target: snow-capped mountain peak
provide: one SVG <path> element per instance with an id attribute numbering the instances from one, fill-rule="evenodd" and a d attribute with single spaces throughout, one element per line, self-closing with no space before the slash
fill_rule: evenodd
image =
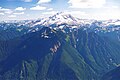
<path id="1" fill-rule="evenodd" d="M 72 15 L 64 13 L 65 12 L 61 12 L 59 13 L 58 13 L 50 17 L 49 18 L 53 20 L 62 20 L 60 21 L 64 20 L 73 21 L 77 21 L 77 19 L 72 16 Z"/>
<path id="2" fill-rule="evenodd" d="M 38 21 L 35 22 L 37 23 L 32 26 L 40 25 L 49 26 L 53 24 L 57 25 L 64 24 L 73 25 L 78 24 L 78 19 L 74 17 L 69 14 L 63 13 L 65 12 L 59 12 L 61 13 L 56 13 L 56 14 L 47 18 L 42 19 Z"/>

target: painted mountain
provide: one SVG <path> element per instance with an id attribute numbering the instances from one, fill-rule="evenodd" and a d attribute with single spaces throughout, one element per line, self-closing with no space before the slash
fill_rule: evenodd
<path id="1" fill-rule="evenodd" d="M 92 20 L 82 19 L 76 18 L 69 14 L 63 13 L 58 13 L 54 15 L 47 18 L 38 19 L 36 20 L 14 21 L 4 21 L 0 23 L 0 80 L 100 80 L 102 77 L 104 75 L 111 70 L 119 66 L 120 62 L 120 20 L 108 20 L 104 21 Z"/>

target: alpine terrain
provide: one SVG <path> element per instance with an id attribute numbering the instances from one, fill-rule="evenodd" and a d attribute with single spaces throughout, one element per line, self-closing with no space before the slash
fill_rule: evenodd
<path id="1" fill-rule="evenodd" d="M 111 71 L 112 69 L 114 74 L 114 71 L 118 71 L 115 68 L 119 67 L 120 63 L 120 21 L 119 19 L 115 20 L 94 20 L 82 19 L 74 17 L 72 15 L 61 12 L 49 17 L 34 20 L 12 21 L 4 21 L 0 22 L 0 80 L 102 80 L 119 80 L 117 79 L 112 79 L 110 76 L 112 75 Z M 113 77 L 116 76 L 118 75 L 113 75 Z M 120 80 L 120 76 L 119 74 L 119 78 Z M 104 76 L 108 76 L 108 78 L 106 77 Z"/>

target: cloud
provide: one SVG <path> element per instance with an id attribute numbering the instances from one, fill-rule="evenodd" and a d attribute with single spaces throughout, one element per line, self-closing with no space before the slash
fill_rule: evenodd
<path id="1" fill-rule="evenodd" d="M 14 10 L 19 11 L 23 11 L 27 9 L 22 7 L 18 7 Z"/>
<path id="2" fill-rule="evenodd" d="M 30 16 L 30 14 L 25 15 L 28 16 Z"/>
<path id="3" fill-rule="evenodd" d="M 32 0 L 23 0 L 21 1 L 28 2 L 32 2 Z"/>
<path id="4" fill-rule="evenodd" d="M 106 2 L 106 0 L 69 0 L 68 3 L 70 4 L 70 8 L 99 8 L 103 6 Z"/>
<path id="5" fill-rule="evenodd" d="M 9 11 L 6 11 L 3 13 L 10 14 L 14 11 L 10 10 L 7 10 Z"/>
<path id="6" fill-rule="evenodd" d="M 53 8 L 48 8 L 50 9 L 46 9 L 49 11 L 53 10 Z"/>
<path id="7" fill-rule="evenodd" d="M 120 11 L 113 9 L 109 9 L 107 10 L 103 13 L 100 13 L 98 17 L 104 19 L 120 19 Z M 106 13 L 107 13 L 107 14 L 106 15 Z M 96 15 L 97 15 L 97 14 L 96 13 Z"/>
<path id="8" fill-rule="evenodd" d="M 47 7 L 39 6 L 40 5 L 30 8 L 30 10 L 45 10 L 46 8 Z"/>
<path id="9" fill-rule="evenodd" d="M 7 11 L 11 9 L 9 9 L 0 7 L 0 11 Z"/>
<path id="10" fill-rule="evenodd" d="M 52 15 L 58 13 L 58 11 L 50 11 L 48 12 L 44 12 L 41 14 L 46 15 Z"/>
<path id="11" fill-rule="evenodd" d="M 17 13 L 12 13 L 15 15 L 20 15 L 24 14 L 24 12 L 21 12 Z"/>
<path id="12" fill-rule="evenodd" d="M 51 2 L 51 0 L 39 0 L 37 4 L 47 3 Z"/>
<path id="13" fill-rule="evenodd" d="M 106 9 L 119 9 L 119 6 L 111 5 L 107 6 L 104 6 L 101 8 Z"/>
<path id="14" fill-rule="evenodd" d="M 65 11 L 65 13 L 75 15 L 88 15 L 84 12 L 80 11 Z"/>
<path id="15" fill-rule="evenodd" d="M 0 7 L 0 11 L 6 13 L 7 14 L 11 14 L 13 11 L 9 9 Z"/>
<path id="16" fill-rule="evenodd" d="M 4 13 L 0 13 L 0 15 L 4 15 Z"/>
<path id="17" fill-rule="evenodd" d="M 84 12 L 80 11 L 64 11 L 65 14 L 69 14 L 77 16 L 85 15 L 83 16 L 89 15 Z M 59 12 L 60 11 L 50 11 L 48 12 L 44 12 L 41 14 L 46 15 L 53 15 Z"/>
<path id="18" fill-rule="evenodd" d="M 120 8 L 117 6 L 112 6 L 112 8 Z"/>
<path id="19" fill-rule="evenodd" d="M 15 16 L 17 15 L 11 15 L 7 17 L 13 18 L 17 17 Z"/>

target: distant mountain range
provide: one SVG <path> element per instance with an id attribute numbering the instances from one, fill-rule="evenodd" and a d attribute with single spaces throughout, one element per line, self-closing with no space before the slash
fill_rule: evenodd
<path id="1" fill-rule="evenodd" d="M 101 80 L 108 74 L 106 73 L 114 69 L 120 65 L 120 21 L 119 19 L 115 20 L 106 20 L 102 21 L 95 20 L 81 19 L 73 17 L 72 15 L 61 12 L 47 18 L 38 19 L 34 20 L 14 21 L 4 21 L 0 23 L 0 80 Z M 105 78 L 105 80 L 113 80 L 111 79 Z"/>

